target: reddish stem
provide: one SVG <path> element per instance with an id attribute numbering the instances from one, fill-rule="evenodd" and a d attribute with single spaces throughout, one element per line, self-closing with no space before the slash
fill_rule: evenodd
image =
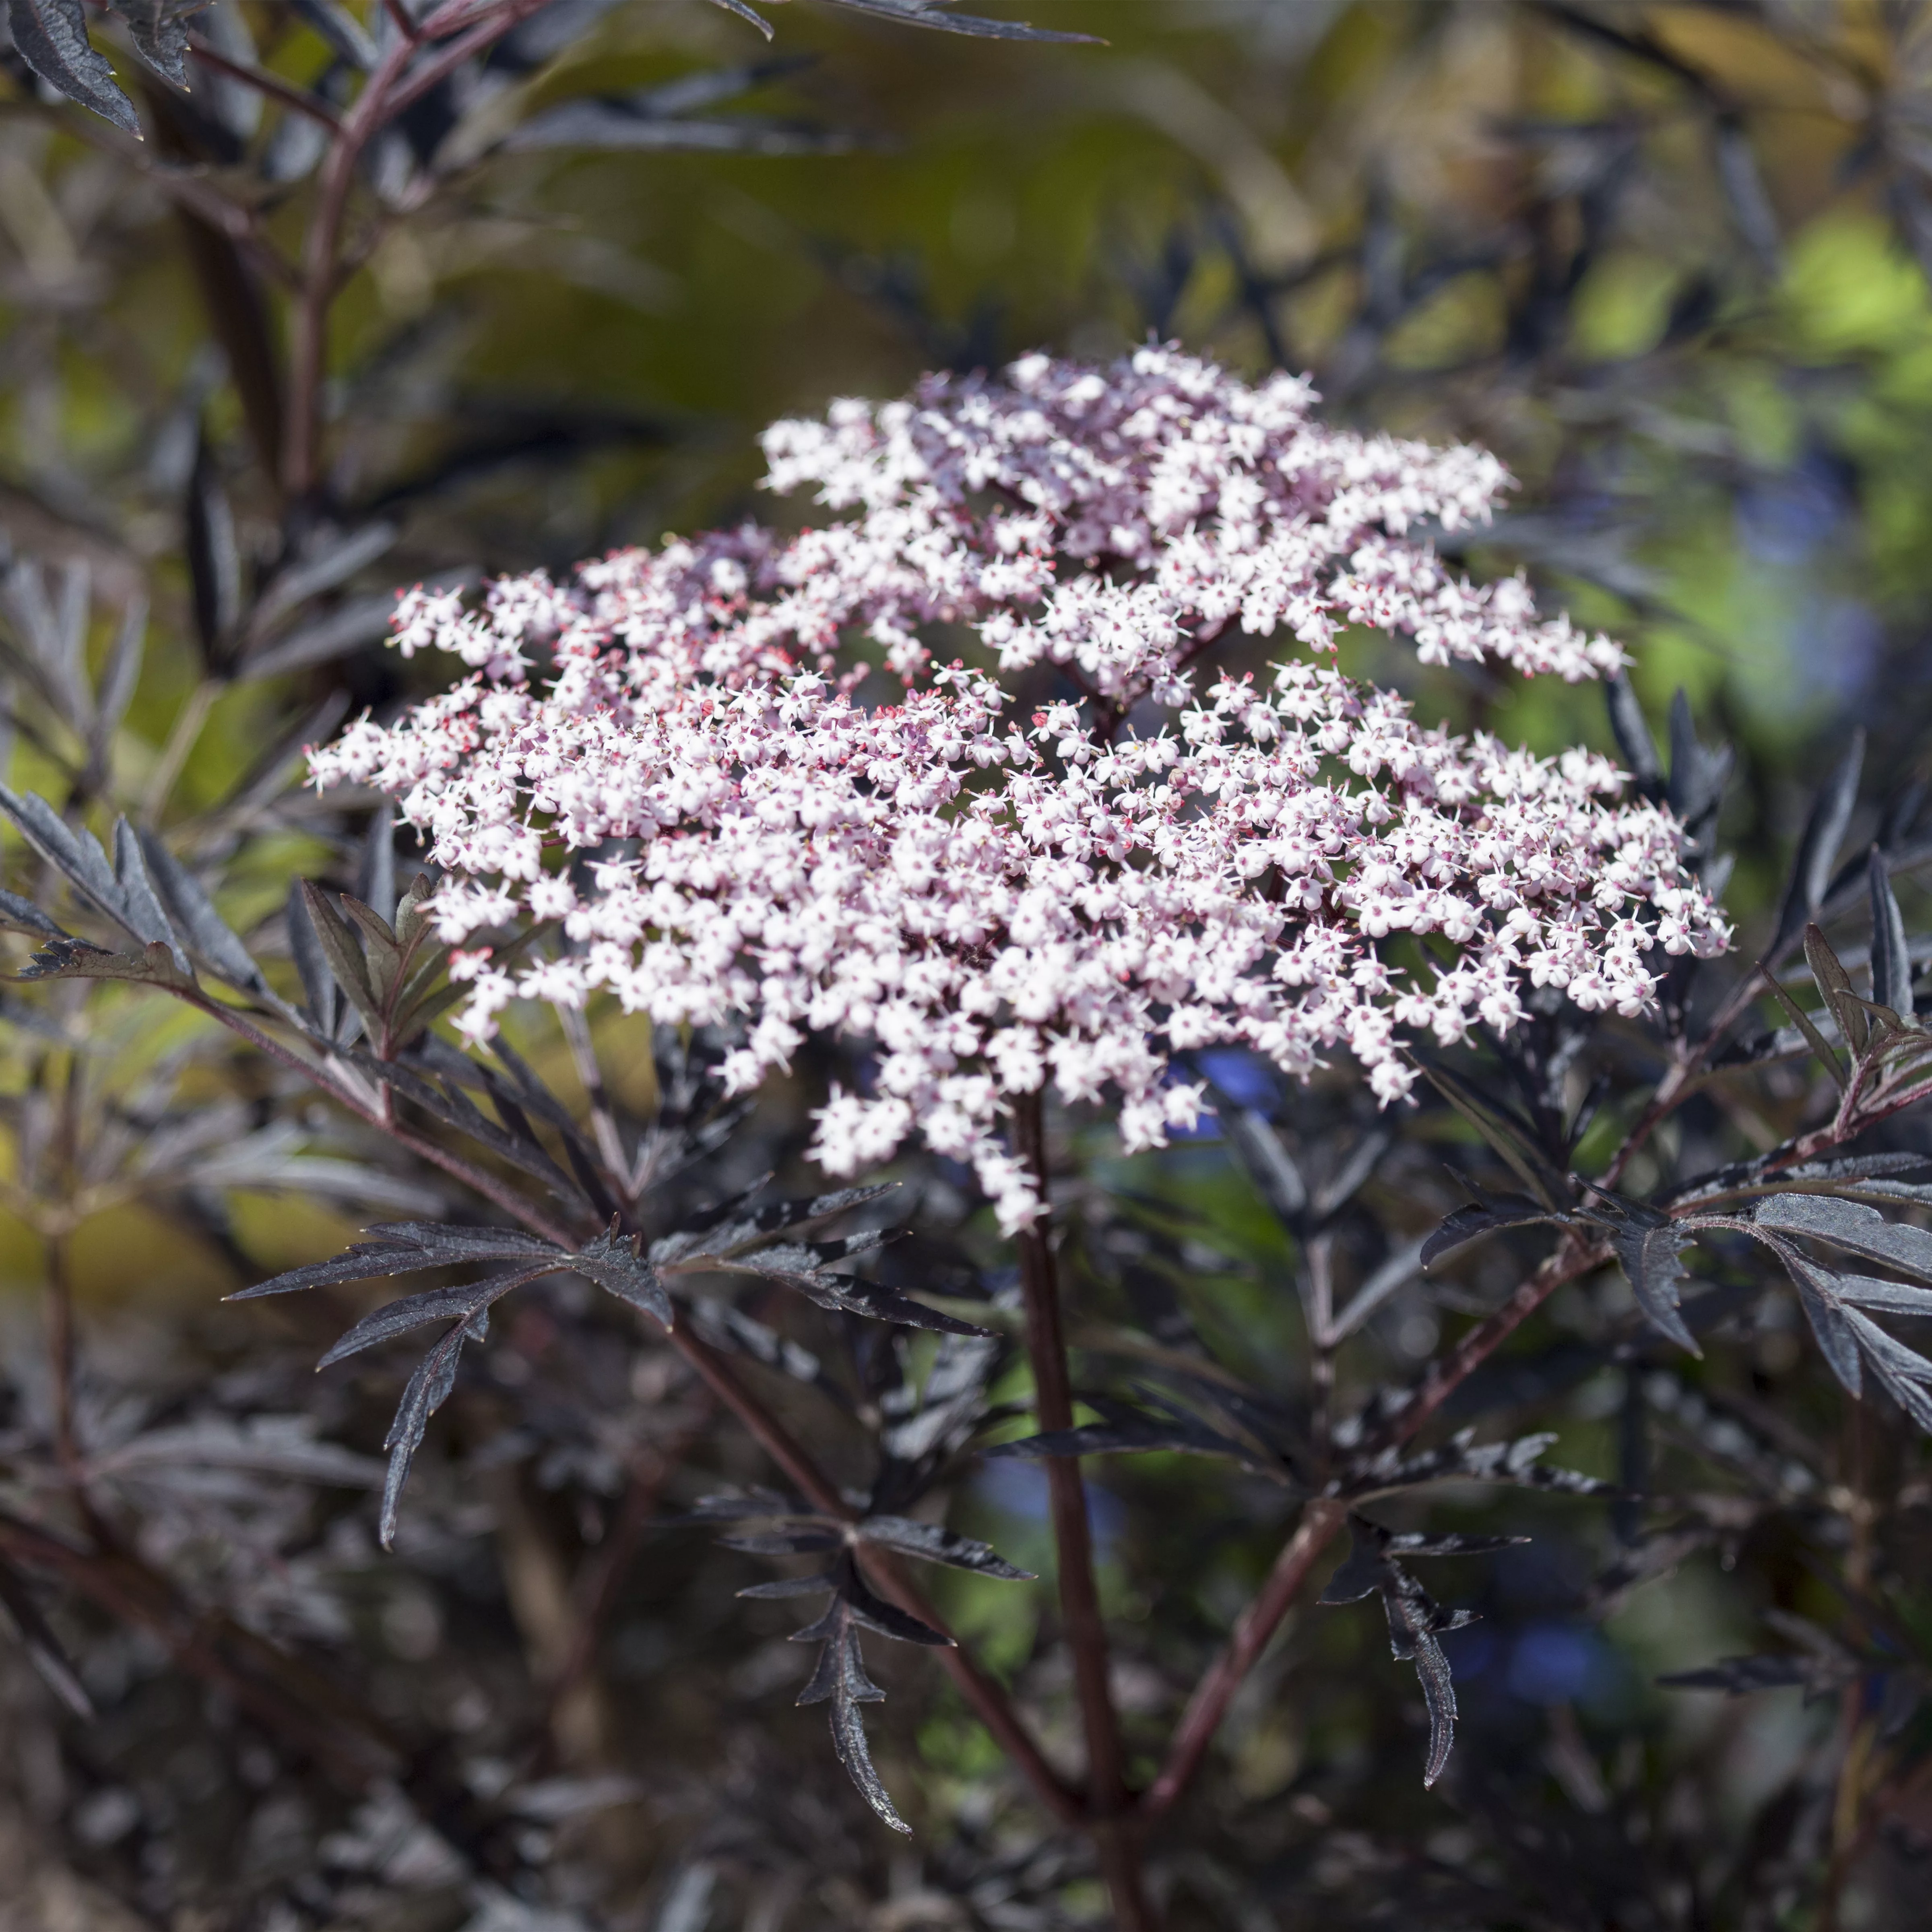
<path id="1" fill-rule="evenodd" d="M 1148 1816 L 1157 1818 L 1172 1805 L 1197 1770 L 1242 1681 L 1257 1662 L 1321 1555 L 1346 1520 L 1347 1505 L 1337 1501 L 1321 1498 L 1309 1503 L 1259 1592 L 1244 1610 L 1226 1644 L 1199 1681 L 1174 1735 L 1166 1763 L 1141 1802 Z"/>
<path id="2" fill-rule="evenodd" d="M 1072 1658 L 1088 1759 L 1087 1819 L 1120 1932 L 1149 1932 L 1155 1922 L 1142 1884 L 1138 1840 L 1126 1820 L 1133 1806 L 1126 1784 L 1121 1740 L 1109 1682 L 1108 1642 L 1095 1574 L 1086 1496 L 1078 1458 L 1052 1457 L 1046 1463 L 1062 1618 Z M 1058 1283 L 1046 1208 L 1049 1193 L 1042 1094 L 1036 1091 L 1014 1102 L 1016 1150 L 1030 1168 L 1042 1208 L 1041 1218 L 1017 1237 L 1028 1348 L 1035 1384 L 1035 1412 L 1042 1432 L 1061 1431 L 1072 1426 L 1073 1406 Z"/>
<path id="3" fill-rule="evenodd" d="M 1325 1495 L 1310 1501 L 1262 1590 L 1241 1615 L 1228 1642 L 1198 1682 L 1172 1743 L 1167 1762 L 1143 1802 L 1145 1810 L 1156 1816 L 1171 1808 L 1198 1769 L 1238 1688 L 1288 1610 L 1314 1564 L 1347 1518 L 1346 1501 Z M 1410 1442 L 1461 1384 L 1562 1284 L 1588 1272 L 1607 1259 L 1607 1248 L 1566 1234 L 1556 1252 L 1498 1309 L 1469 1331 L 1449 1356 L 1431 1369 L 1410 1402 L 1378 1442 L 1365 1446 L 1364 1454 Z"/>
<path id="4" fill-rule="evenodd" d="M 507 1184 L 394 1120 L 368 1110 L 326 1079 L 322 1070 L 281 1046 L 236 1011 L 195 989 L 178 995 L 234 1030 L 284 1064 L 300 1072 L 365 1121 L 500 1208 L 533 1233 L 566 1250 L 576 1247 L 578 1238 Z M 801 1493 L 822 1510 L 849 1521 L 856 1513 L 813 1457 L 742 1381 L 730 1364 L 686 1325 L 672 1330 L 668 1339 Z M 1006 1692 L 956 1641 L 939 1656 L 962 1696 L 1025 1776 L 1044 1804 L 1064 1823 L 1073 1824 L 1083 1816 L 1078 1801 L 1049 1764 L 1015 1712 Z M 944 1632 L 945 1624 L 925 1595 L 883 1552 L 868 1551 L 867 1562 L 886 1594 L 910 1614 Z"/>
<path id="5" fill-rule="evenodd" d="M 1107 1640 L 1095 1577 L 1087 1502 L 1078 1458 L 1054 1456 L 1046 1461 L 1060 1599 L 1087 1744 L 1090 1806 L 1097 1816 L 1112 1816 L 1123 1808 L 1126 1795 L 1120 1744 L 1108 1682 Z M 1017 1238 L 1028 1353 L 1035 1383 L 1035 1414 L 1041 1432 L 1062 1432 L 1073 1426 L 1073 1404 L 1055 1264 L 1044 1214 Z M 1043 1204 L 1048 1196 L 1042 1096 L 1035 1092 L 1015 1103 L 1016 1150 L 1032 1172 Z"/>
<path id="6" fill-rule="evenodd" d="M 310 494 L 319 479 L 321 466 L 320 404 L 326 373 L 328 312 L 341 284 L 341 237 L 356 168 L 364 148 L 382 128 L 460 65 L 539 10 L 548 0 L 510 0 L 493 10 L 447 5 L 404 34 L 382 56 L 338 128 L 323 166 L 316 204 L 305 237 L 298 297 L 292 314 L 290 425 L 284 465 L 285 488 L 293 500 Z M 425 44 L 452 32 L 460 36 L 411 69 Z"/>
<path id="7" fill-rule="evenodd" d="M 190 36 L 190 51 L 199 63 L 274 100 L 284 106 L 320 123 L 333 133 L 340 130 L 340 119 L 333 107 L 321 98 L 254 64 L 230 58 L 197 35 Z"/>

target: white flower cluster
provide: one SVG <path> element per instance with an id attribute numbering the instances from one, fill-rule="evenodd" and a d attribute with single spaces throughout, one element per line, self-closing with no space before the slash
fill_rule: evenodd
<path id="1" fill-rule="evenodd" d="M 838 1174 L 884 1161 L 910 1136 L 973 1166 L 1010 1229 L 1039 1210 L 1028 1177 L 1002 1140 L 1003 1098 L 1051 1084 L 1069 1101 L 1115 1100 L 1125 1144 L 1140 1148 L 1195 1120 L 1202 1093 L 1169 1072 L 1174 1053 L 1238 1042 L 1298 1076 L 1345 1046 L 1385 1102 L 1412 1084 L 1404 1035 L 1457 1042 L 1475 1022 L 1507 1030 L 1530 986 L 1556 986 L 1584 1009 L 1639 1012 L 1652 996 L 1652 951 L 1715 952 L 1729 938 L 1719 914 L 1678 864 L 1676 827 L 1599 757 L 1575 749 L 1553 760 L 1415 724 L 1403 700 L 1297 653 L 1267 683 L 1190 670 L 1218 638 L 1288 632 L 1318 653 L 1357 625 L 1410 637 L 1426 661 L 1483 658 L 1576 680 L 1617 668 L 1617 646 L 1538 619 L 1520 581 L 1478 588 L 1450 577 L 1414 527 L 1481 520 L 1507 478 L 1488 454 L 1340 432 L 1312 420 L 1308 386 L 1282 376 L 1252 388 L 1172 350 L 1150 348 L 1106 371 L 1031 356 L 996 379 L 932 377 L 910 402 L 837 405 L 825 423 L 781 423 L 766 436 L 772 482 L 853 514 L 788 538 L 752 527 L 614 556 L 559 587 L 541 575 L 497 583 L 480 609 L 418 592 L 401 600 L 397 642 L 455 652 L 474 674 L 388 728 L 364 719 L 313 758 L 318 782 L 370 784 L 395 798 L 451 874 L 436 904 L 448 940 L 532 920 L 560 923 L 566 944 L 512 971 L 482 946 L 456 957 L 472 989 L 463 1028 L 482 1040 L 513 996 L 576 1006 L 599 987 L 661 1023 L 743 1022 L 728 1078 L 748 1089 L 819 1029 L 872 1042 L 877 1077 L 821 1113 L 815 1154 Z M 860 702 L 859 639 L 880 646 L 905 686 L 902 703 Z M 1048 660 L 1064 692 L 1022 720 L 1006 686 Z M 932 664 L 941 626 L 981 662 Z"/>

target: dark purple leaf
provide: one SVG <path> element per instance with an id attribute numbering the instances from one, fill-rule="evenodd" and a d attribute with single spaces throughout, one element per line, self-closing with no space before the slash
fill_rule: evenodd
<path id="1" fill-rule="evenodd" d="M 1832 1196 L 1782 1193 L 1766 1196 L 1756 1202 L 1753 1216 L 1756 1225 L 1809 1238 L 1894 1266 L 1919 1280 L 1932 1282 L 1932 1232 L 1889 1220 L 1875 1206 Z"/>
<path id="2" fill-rule="evenodd" d="M 1865 736 L 1862 729 L 1855 730 L 1846 752 L 1816 798 L 1796 853 L 1768 958 L 1774 964 L 1816 914 L 1822 901 L 1855 806 L 1864 752 Z"/>
<path id="3" fill-rule="evenodd" d="M 322 1286 L 488 1260 L 541 1264 L 557 1271 L 573 1266 L 570 1255 L 535 1237 L 508 1230 L 446 1227 L 428 1223 L 379 1224 L 365 1231 L 376 1238 L 355 1244 L 341 1255 L 292 1270 L 225 1298 L 231 1300 L 253 1299 Z"/>
<path id="4" fill-rule="evenodd" d="M 60 94 L 136 136 L 141 126 L 133 103 L 116 84 L 113 68 L 88 40 L 84 12 L 78 0 L 9 0 L 9 26 L 15 49 L 34 73 Z"/>
<path id="5" fill-rule="evenodd" d="M 512 1270 L 466 1284 L 406 1297 L 370 1312 L 355 1323 L 317 1361 L 318 1370 L 416 1328 L 438 1321 L 467 1318 L 489 1306 L 512 1288 L 538 1277 L 530 1270 Z"/>
<path id="6" fill-rule="evenodd" d="M 186 25 L 170 0 L 111 0 L 114 9 L 127 22 L 130 34 L 142 58 L 159 74 L 184 92 L 189 86 L 186 58 L 189 43 Z"/>
<path id="7" fill-rule="evenodd" d="M 409 1380 L 382 1447 L 390 1453 L 380 1508 L 379 1540 L 385 1550 L 393 1548 L 400 1498 L 415 1455 L 423 1438 L 429 1418 L 453 1391 L 461 1348 L 467 1340 L 481 1339 L 488 1318 L 487 1308 L 458 1323 L 428 1352 Z"/>
<path id="8" fill-rule="evenodd" d="M 1493 1196 L 1485 1194 L 1480 1201 L 1454 1210 L 1424 1242 L 1418 1258 L 1424 1268 L 1481 1234 L 1502 1228 L 1533 1224 L 1567 1224 L 1568 1216 L 1552 1216 L 1541 1204 L 1523 1197 L 1513 1195 Z"/>
<path id="9" fill-rule="evenodd" d="M 1627 767 L 1640 788 L 1651 794 L 1661 790 L 1664 778 L 1663 767 L 1641 705 L 1626 674 L 1620 671 L 1605 681 L 1606 701 L 1613 735 Z"/>
<path id="10" fill-rule="evenodd" d="M 574 1268 L 610 1294 L 652 1316 L 667 1331 L 674 1325 L 675 1317 L 670 1300 L 654 1270 L 639 1257 L 639 1237 L 621 1235 L 614 1219 L 610 1228 L 586 1244 L 572 1258 Z"/>
<path id="11" fill-rule="evenodd" d="M 1679 1284 L 1688 1277 L 1679 1256 L 1691 1238 L 1679 1223 L 1658 1216 L 1649 1220 L 1631 1211 L 1619 1214 L 1611 1224 L 1612 1243 L 1620 1264 L 1646 1318 L 1660 1333 L 1695 1356 L 1702 1352 L 1680 1312 Z"/>
<path id="12" fill-rule="evenodd" d="M 263 1000 L 278 1004 L 260 968 L 238 937 L 220 916 L 198 880 L 183 866 L 155 834 L 143 834 L 141 842 L 149 877 L 175 928 L 206 964 L 222 980 Z"/>
<path id="13" fill-rule="evenodd" d="M 41 1610 L 26 1579 L 3 1558 L 0 1558 L 0 1603 L 11 1620 L 16 1637 L 38 1673 L 72 1712 L 83 1720 L 93 1720 L 96 1714 L 87 1691 Z"/>
<path id="14" fill-rule="evenodd" d="M 938 1526 L 890 1515 L 867 1516 L 855 1526 L 859 1537 L 908 1556 L 1008 1580 L 1036 1580 L 1036 1576 L 1006 1562 L 989 1545 Z"/>
<path id="15" fill-rule="evenodd" d="M 70 940 L 72 937 L 28 899 L 0 889 L 0 924 L 58 941 Z"/>
<path id="16" fill-rule="evenodd" d="M 1906 1017 L 1912 1014 L 1912 962 L 1901 912 L 1883 854 L 1874 844 L 1868 857 L 1868 880 L 1872 925 L 1871 966 L 1874 1003 Z"/>

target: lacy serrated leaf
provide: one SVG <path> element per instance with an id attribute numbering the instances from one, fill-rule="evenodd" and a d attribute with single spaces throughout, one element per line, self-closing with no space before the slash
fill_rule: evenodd
<path id="1" fill-rule="evenodd" d="M 1443 1613 L 1422 1588 L 1396 1564 L 1390 1564 L 1390 1587 L 1383 1589 L 1382 1599 L 1394 1658 L 1412 1663 L 1417 1672 L 1430 1723 L 1430 1738 L 1423 1780 L 1425 1789 L 1432 1787 L 1442 1774 L 1452 1750 L 1457 1711 L 1450 1666 L 1437 1638 L 1440 1631 L 1461 1628 L 1474 1618 L 1466 1611 Z"/>
<path id="2" fill-rule="evenodd" d="M 1782 1262 L 1795 1288 L 1820 1350 L 1841 1385 L 1854 1397 L 1861 1395 L 1862 1382 L 1856 1337 L 1837 1290 L 1840 1277 L 1835 1271 L 1817 1264 L 1791 1242 L 1774 1238 L 1768 1242 Z"/>
<path id="3" fill-rule="evenodd" d="M 516 1287 L 537 1279 L 545 1270 L 514 1270 L 469 1283 L 404 1298 L 362 1318 L 324 1354 L 316 1365 L 320 1370 L 417 1328 L 438 1321 L 472 1317 Z"/>
<path id="4" fill-rule="evenodd" d="M 826 1594 L 837 1588 L 838 1580 L 837 1571 L 772 1580 L 741 1588 L 735 1593 L 741 1599 L 761 1600 L 784 1600 L 803 1595 Z"/>
<path id="5" fill-rule="evenodd" d="M 1784 1191 L 1803 1191 L 1804 1183 L 1834 1184 L 1846 1180 L 1880 1178 L 1924 1172 L 1932 1167 L 1932 1154 L 1904 1151 L 1874 1151 L 1786 1168 L 1767 1184 Z"/>
<path id="6" fill-rule="evenodd" d="M 1862 1275 L 1840 1275 L 1836 1277 L 1836 1292 L 1848 1304 L 1885 1312 L 1924 1318 L 1932 1317 L 1932 1289 Z"/>
<path id="7" fill-rule="evenodd" d="M 1553 1216 L 1542 1204 L 1521 1196 L 1484 1195 L 1477 1202 L 1454 1210 L 1422 1244 L 1418 1259 L 1424 1268 L 1481 1234 L 1504 1228 L 1534 1224 L 1568 1225 L 1568 1216 Z"/>
<path id="8" fill-rule="evenodd" d="M 766 1174 L 738 1195 L 710 1208 L 687 1217 L 678 1229 L 652 1244 L 649 1258 L 661 1268 L 701 1255 L 726 1258 L 783 1233 L 797 1233 L 895 1192 L 896 1184 L 844 1189 L 803 1200 L 787 1198 L 753 1209 L 747 1204 L 771 1178 Z"/>
<path id="9" fill-rule="evenodd" d="M 376 1225 L 364 1231 L 375 1239 L 354 1244 L 341 1255 L 286 1271 L 225 1298 L 228 1300 L 248 1300 L 355 1281 L 487 1260 L 543 1264 L 548 1272 L 574 1268 L 574 1257 L 541 1239 L 512 1230 L 461 1228 L 414 1222 Z"/>
<path id="10" fill-rule="evenodd" d="M 1921 1428 L 1932 1432 L 1932 1394 L 1927 1386 L 1932 1382 L 1932 1363 L 1909 1349 L 1856 1310 L 1846 1309 L 1843 1312 L 1862 1354 L 1893 1399 Z"/>
<path id="11" fill-rule="evenodd" d="M 166 946 L 181 974 L 191 977 L 190 966 L 148 873 L 141 844 L 124 816 L 116 820 L 113 832 L 116 883 L 119 895 L 119 917 L 144 947 L 158 944 Z"/>
<path id="12" fill-rule="evenodd" d="M 1432 1534 L 1425 1532 L 1392 1532 L 1385 1546 L 1390 1555 L 1407 1558 L 1471 1556 L 1496 1554 L 1504 1549 L 1526 1545 L 1532 1540 L 1526 1536 L 1455 1532 Z"/>
<path id="13" fill-rule="evenodd" d="M 860 1538 L 914 1557 L 1007 1580 L 1036 1580 L 1036 1575 L 1010 1564 L 987 1544 L 940 1526 L 890 1515 L 872 1515 L 862 1519 L 854 1527 Z"/>
<path id="14" fill-rule="evenodd" d="M 72 936 L 28 899 L 0 888 L 0 925 L 58 941 L 72 941 Z"/>
<path id="15" fill-rule="evenodd" d="M 191 989 L 196 982 L 177 964 L 174 950 L 160 942 L 146 946 L 139 955 L 112 952 L 74 938 L 53 942 L 35 953 L 19 976 L 23 980 L 63 978 L 117 980 L 178 991 Z"/>
<path id="16" fill-rule="evenodd" d="M 1406 1459 L 1393 1448 L 1350 1466 L 1342 1478 L 1342 1493 L 1359 1498 L 1441 1480 L 1473 1480 L 1499 1483 L 1586 1495 L 1614 1495 L 1616 1486 L 1570 1469 L 1544 1465 L 1540 1458 L 1558 1439 L 1553 1433 L 1538 1432 L 1488 1444 L 1475 1444 L 1474 1426 L 1460 1430 L 1447 1444 Z"/>
<path id="17" fill-rule="evenodd" d="M 44 859 L 56 868 L 100 910 L 124 927 L 121 890 L 105 852 L 90 832 L 71 829 L 46 800 L 34 794 L 18 794 L 0 784 L 0 806 Z"/>
<path id="18" fill-rule="evenodd" d="M 1351 1538 L 1350 1552 L 1330 1579 L 1317 1602 L 1323 1606 L 1340 1606 L 1361 1600 L 1380 1589 L 1384 1582 L 1384 1550 L 1387 1532 L 1373 1523 L 1352 1513 L 1348 1520 Z"/>
<path id="19" fill-rule="evenodd" d="M 1659 1332 L 1694 1356 L 1702 1352 L 1680 1312 L 1679 1284 L 1688 1277 L 1679 1256 L 1692 1238 L 1682 1225 L 1634 1203 L 1598 1196 L 1604 1202 L 1614 1252 L 1646 1317 Z"/>
<path id="20" fill-rule="evenodd" d="M 840 1762 L 875 1814 L 891 1828 L 910 1836 L 910 1828 L 896 1812 L 872 1761 L 858 1707 L 863 1703 L 883 1701 L 885 1693 L 866 1676 L 860 1646 L 859 1629 L 870 1620 L 862 1616 L 851 1598 L 857 1580 L 849 1559 L 840 1565 L 836 1577 L 837 1594 L 821 1618 L 792 1635 L 792 1642 L 817 1642 L 824 1646 L 814 1672 L 796 1700 L 800 1706 L 829 1702 L 832 1741 Z"/>
<path id="21" fill-rule="evenodd" d="M 401 1494 L 430 1418 L 453 1391 L 461 1349 L 468 1340 L 481 1340 L 488 1324 L 487 1307 L 458 1322 L 426 1354 L 407 1384 L 382 1446 L 389 1454 L 380 1507 L 378 1539 L 385 1550 L 393 1549 Z"/>
<path id="22" fill-rule="evenodd" d="M 365 1049 L 344 1045 L 340 1049 L 343 1057 L 376 1081 L 385 1083 L 449 1126 L 471 1137 L 508 1162 L 544 1182 L 559 1198 L 574 1208 L 590 1205 L 579 1186 L 532 1137 L 519 1136 L 490 1121 L 448 1078 L 436 1085 L 410 1063 L 400 1059 L 382 1059 Z"/>
<path id="23" fill-rule="evenodd" d="M 582 1248 L 572 1258 L 572 1268 L 616 1298 L 646 1312 L 668 1331 L 674 1325 L 675 1315 L 670 1300 L 656 1271 L 639 1256 L 639 1237 L 622 1235 L 614 1218 L 609 1228 Z"/>
<path id="24" fill-rule="evenodd" d="M 1430 1720 L 1431 1736 L 1424 1773 L 1425 1787 L 1433 1784 L 1445 1767 L 1453 1745 L 1456 1712 L 1450 1667 L 1436 1637 L 1475 1620 L 1471 1612 L 1443 1610 L 1396 1558 L 1487 1554 L 1528 1538 L 1395 1533 L 1353 1513 L 1350 1514 L 1351 1553 L 1330 1579 L 1319 1601 L 1324 1604 L 1343 1604 L 1379 1594 L 1390 1630 L 1392 1655 L 1415 1666 Z"/>
<path id="25" fill-rule="evenodd" d="M 1781 1193 L 1762 1197 L 1755 1204 L 1753 1218 L 1756 1225 L 1805 1235 L 1846 1250 L 1886 1262 L 1919 1280 L 1932 1283 L 1932 1232 L 1890 1220 L 1875 1206 L 1834 1196 Z"/>
<path id="26" fill-rule="evenodd" d="M 114 10 L 127 22 L 130 36 L 142 58 L 159 74 L 184 92 L 189 87 L 186 59 L 189 42 L 186 25 L 169 0 L 113 0 Z"/>
<path id="27" fill-rule="evenodd" d="M 733 1270 L 757 1275 L 801 1294 L 821 1307 L 949 1336 L 984 1338 L 992 1331 L 933 1309 L 894 1290 L 852 1276 L 827 1273 L 800 1274 L 761 1269 L 748 1261 L 730 1263 Z"/>

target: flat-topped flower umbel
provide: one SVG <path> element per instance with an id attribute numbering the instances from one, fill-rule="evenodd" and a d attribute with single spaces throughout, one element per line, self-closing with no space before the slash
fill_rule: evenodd
<path id="1" fill-rule="evenodd" d="M 473 674 L 388 728 L 364 719 L 313 758 L 318 782 L 370 783 L 395 798 L 451 874 L 436 903 L 446 940 L 530 920 L 560 922 L 568 946 L 510 970 L 481 947 L 458 959 L 474 985 L 462 1027 L 482 1039 L 513 996 L 576 1006 L 598 987 L 662 1022 L 745 1021 L 728 1077 L 746 1089 L 818 1028 L 869 1038 L 880 1050 L 874 1089 L 835 1096 L 820 1117 L 816 1155 L 838 1174 L 885 1160 L 910 1136 L 974 1166 L 1010 1230 L 1038 1211 L 1032 1180 L 1002 1142 L 1003 1099 L 1051 1083 L 1070 1101 L 1116 1097 L 1126 1144 L 1148 1147 L 1196 1118 L 1199 1090 L 1169 1076 L 1175 1052 L 1239 1042 L 1297 1076 L 1346 1047 L 1385 1102 L 1409 1088 L 1405 1034 L 1456 1042 L 1475 1021 L 1507 1030 L 1528 986 L 1556 985 L 1583 1008 L 1636 1012 L 1652 995 L 1650 952 L 1714 953 L 1729 937 L 1720 914 L 1678 863 L 1677 827 L 1601 757 L 1575 748 L 1553 760 L 1416 724 L 1405 701 L 1322 661 L 1352 626 L 1409 638 L 1425 662 L 1484 658 L 1574 681 L 1615 671 L 1618 646 L 1538 617 L 1520 580 L 1476 587 L 1448 572 L 1414 529 L 1483 520 L 1508 478 L 1491 455 L 1330 429 L 1311 418 L 1309 385 L 1281 376 L 1253 387 L 1172 349 L 1149 348 L 1105 370 L 1029 356 L 997 378 L 933 376 L 907 402 L 837 404 L 825 422 L 781 422 L 764 439 L 775 489 L 812 488 L 840 519 L 790 538 L 748 526 L 586 564 L 567 586 L 538 574 L 497 582 L 479 610 L 418 590 L 401 600 L 395 641 L 455 652 Z M 1210 647 L 1238 632 L 1298 646 L 1264 686 L 1208 669 Z M 860 703 L 859 640 L 880 647 L 904 686 L 900 703 Z M 1044 662 L 1061 668 L 1065 694 L 1020 718 L 1007 684 Z M 1418 934 L 1430 967 L 1399 970 L 1378 941 Z M 598 854 L 586 866 L 546 869 L 546 850 Z M 978 668 L 947 662 L 966 634 Z"/>

